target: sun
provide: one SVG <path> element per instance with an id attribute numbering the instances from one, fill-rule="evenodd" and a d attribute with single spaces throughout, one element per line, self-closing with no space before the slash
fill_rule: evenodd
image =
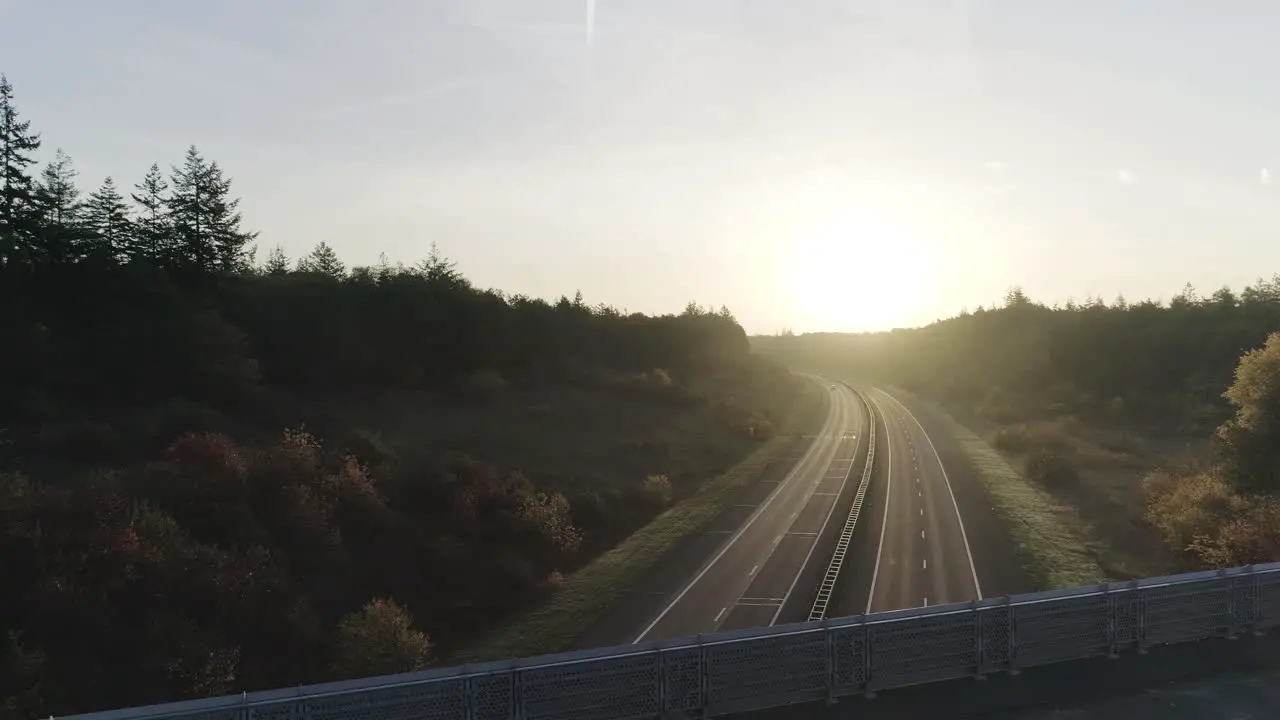
<path id="1" fill-rule="evenodd" d="M 905 226 L 891 224 L 871 214 L 845 211 L 823 218 L 796 233 L 790 244 L 787 279 L 788 302 L 798 320 L 813 330 L 846 331 L 883 330 L 916 323 L 915 317 L 929 301 L 933 271 L 932 256 L 917 235 Z"/>

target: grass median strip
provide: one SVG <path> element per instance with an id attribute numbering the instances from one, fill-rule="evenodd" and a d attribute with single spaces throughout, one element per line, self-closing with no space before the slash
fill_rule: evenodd
<path id="1" fill-rule="evenodd" d="M 1055 514 L 1055 500 L 1050 494 L 1024 477 L 997 451 L 975 434 L 948 416 L 938 413 L 946 422 L 954 438 L 979 475 L 996 514 L 1005 523 L 1021 563 L 1036 584 L 1045 589 L 1095 584 L 1106 581 L 1105 574 L 1080 537 Z"/>
<path id="2" fill-rule="evenodd" d="M 702 530 L 740 496 L 741 492 L 759 480 L 771 465 L 784 459 L 791 450 L 812 441 L 799 436 L 822 422 L 828 401 L 826 394 L 815 392 L 798 406 L 779 434 L 685 500 L 670 508 L 614 548 L 569 577 L 555 595 L 521 618 L 503 626 L 451 659 L 452 663 L 468 663 L 521 657 L 556 652 L 570 645 L 584 629 L 596 621 L 644 575 L 685 539 Z"/>

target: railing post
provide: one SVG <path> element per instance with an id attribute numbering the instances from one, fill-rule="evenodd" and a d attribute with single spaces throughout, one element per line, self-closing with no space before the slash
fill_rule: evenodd
<path id="1" fill-rule="evenodd" d="M 1119 625 L 1117 616 L 1120 610 L 1111 587 L 1111 581 L 1102 583 L 1102 591 L 1105 602 L 1104 606 L 1107 613 L 1107 628 L 1108 658 L 1114 660 L 1119 658 L 1118 629 Z"/>
<path id="2" fill-rule="evenodd" d="M 975 671 L 974 677 L 978 680 L 985 680 L 986 676 L 984 672 L 985 662 L 985 634 L 983 628 L 982 616 L 978 606 L 977 599 L 971 601 L 972 620 L 974 629 Z"/>
<path id="3" fill-rule="evenodd" d="M 1229 640 L 1237 640 L 1236 616 L 1237 605 L 1236 600 L 1236 591 L 1234 577 L 1228 574 L 1227 569 L 1221 567 L 1217 573 L 1222 582 L 1223 588 L 1227 596 L 1227 621 L 1225 625 L 1225 638 Z"/>
<path id="4" fill-rule="evenodd" d="M 475 696 L 474 679 L 467 676 L 463 683 L 463 720 L 474 720 L 475 714 Z M 465 675 L 465 668 L 463 672 Z"/>
<path id="5" fill-rule="evenodd" d="M 1129 584 L 1135 596 L 1136 632 L 1136 641 L 1137 653 L 1141 655 L 1148 654 L 1146 639 L 1147 632 L 1146 603 L 1145 592 L 1135 577 Z"/>
<path id="6" fill-rule="evenodd" d="M 512 720 L 526 720 L 526 715 L 523 701 L 522 682 L 522 675 L 519 669 L 514 666 L 514 660 L 510 669 L 512 686 Z"/>
<path id="7" fill-rule="evenodd" d="M 826 704 L 831 705 L 837 703 L 836 690 L 836 674 L 838 663 L 836 662 L 837 648 L 833 631 L 830 625 L 830 618 L 824 617 L 821 622 L 823 629 L 824 645 L 826 653 L 826 689 L 827 695 Z"/>
<path id="8" fill-rule="evenodd" d="M 1250 620 L 1248 629 L 1256 638 L 1264 634 L 1260 629 L 1262 619 L 1261 590 L 1261 579 L 1253 565 L 1246 566 L 1250 604 L 1249 616 Z"/>
<path id="9" fill-rule="evenodd" d="M 700 674 L 699 682 L 700 686 L 700 695 L 702 699 L 702 705 L 700 713 L 701 717 L 705 720 L 711 717 L 710 713 L 711 697 L 710 698 L 709 665 L 706 650 L 703 639 L 703 635 L 701 633 L 696 636 L 696 643 L 698 651 Z"/>
<path id="10" fill-rule="evenodd" d="M 1017 652 L 1018 648 L 1016 614 L 1011 595 L 1004 595 L 1002 607 L 1006 614 L 1008 671 L 1010 675 L 1018 675 L 1021 671 L 1018 665 L 1018 659 Z"/>
<path id="11" fill-rule="evenodd" d="M 655 665 L 657 676 L 657 680 L 655 689 L 658 714 L 658 718 L 665 718 L 668 710 L 666 702 L 668 694 L 666 664 L 666 654 L 661 646 L 655 649 Z"/>
<path id="12" fill-rule="evenodd" d="M 467 720 L 474 720 L 477 714 L 476 688 L 475 677 L 470 670 L 470 665 L 465 663 L 458 668 L 459 674 L 464 677 L 463 712 L 463 717 Z"/>
<path id="13" fill-rule="evenodd" d="M 875 656 L 873 645 L 872 625 L 868 621 L 868 616 L 865 612 L 861 617 L 861 623 L 863 627 L 863 664 L 865 675 L 864 698 L 873 699 L 877 696 L 873 686 L 875 673 L 873 665 Z"/>

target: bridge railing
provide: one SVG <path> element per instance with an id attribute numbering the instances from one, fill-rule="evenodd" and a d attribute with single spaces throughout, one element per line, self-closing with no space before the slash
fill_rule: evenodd
<path id="1" fill-rule="evenodd" d="M 1156 578 L 844 618 L 514 660 L 73 716 L 78 720 L 167 719 L 248 720 L 260 718 L 310 720 L 614 720 L 717 715 L 822 700 L 904 686 L 1020 669 L 1062 661 L 1140 651 L 1152 646 L 1269 630 L 1280 624 L 1280 562 L 1271 564 Z"/>

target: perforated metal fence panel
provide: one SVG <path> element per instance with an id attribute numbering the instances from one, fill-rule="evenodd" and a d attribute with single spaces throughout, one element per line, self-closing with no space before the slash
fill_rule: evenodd
<path id="1" fill-rule="evenodd" d="M 871 625 L 871 668 L 870 689 L 881 689 L 956 678 L 975 674 L 977 666 L 977 648 L 976 617 L 972 612 L 946 615 L 921 615 L 893 623 L 879 623 Z"/>
<path id="2" fill-rule="evenodd" d="M 1260 631 L 1280 626 L 1280 562 L 1266 565 L 992 599 L 964 605 L 951 605 L 709 635 L 686 641 L 664 641 L 455 668 L 73 716 L 72 720 L 623 720 L 705 717 L 753 710 L 1104 655 L 1152 646 Z"/>
<path id="3" fill-rule="evenodd" d="M 520 671 L 521 720 L 548 720 L 572 717 L 584 720 L 625 720 L 657 717 L 659 713 L 659 653 L 646 653 L 631 656 L 532 668 Z"/>
<path id="4" fill-rule="evenodd" d="M 826 649 L 828 640 L 824 631 L 815 630 L 805 632 L 709 645 L 706 649 L 707 667 L 707 708 L 714 713 L 728 713 L 824 698 L 827 691 L 829 671 Z"/>
<path id="5" fill-rule="evenodd" d="M 1255 581 L 1258 588 L 1258 629 L 1270 629 L 1280 626 L 1280 572 L 1276 572 L 1258 576 Z"/>
<path id="6" fill-rule="evenodd" d="M 1019 667 L 1023 667 L 1105 654 L 1109 647 L 1109 597 L 1102 595 L 1087 596 L 1018 605 L 1011 608 L 1014 624 L 1017 630 L 1016 661 Z"/>

